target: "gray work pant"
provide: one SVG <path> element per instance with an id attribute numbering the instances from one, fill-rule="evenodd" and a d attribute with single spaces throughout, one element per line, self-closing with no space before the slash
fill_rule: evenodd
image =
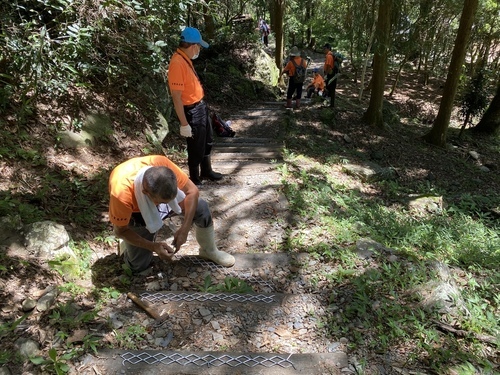
<path id="1" fill-rule="evenodd" d="M 146 249 L 132 245 L 126 242 L 125 241 L 124 258 L 125 264 L 135 273 L 145 270 L 151 263 L 154 253 Z M 210 210 L 207 202 L 199 197 L 196 213 L 193 219 L 193 223 L 199 227 L 204 228 L 211 226 L 213 222 Z M 130 222 L 129 227 L 142 237 L 150 241 L 155 241 L 157 233 L 150 233 L 143 224 L 137 224 Z"/>

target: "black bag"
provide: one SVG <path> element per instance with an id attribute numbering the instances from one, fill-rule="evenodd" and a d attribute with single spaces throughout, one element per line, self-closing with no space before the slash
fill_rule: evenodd
<path id="1" fill-rule="evenodd" d="M 213 113 L 211 118 L 212 122 L 212 127 L 217 136 L 222 137 L 234 137 L 235 135 L 235 131 L 230 127 L 231 126 L 224 121 L 223 121 L 219 115 L 215 113 Z"/>
<path id="2" fill-rule="evenodd" d="M 295 74 L 293 77 L 295 83 L 299 84 L 304 83 L 305 79 L 306 72 L 306 68 L 304 68 L 303 63 L 303 59 L 301 59 L 300 65 L 297 65 L 294 60 L 293 57 L 291 60 L 296 70 Z"/>

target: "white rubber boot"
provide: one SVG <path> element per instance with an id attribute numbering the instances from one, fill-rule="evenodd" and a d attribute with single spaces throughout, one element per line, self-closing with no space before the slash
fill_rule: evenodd
<path id="1" fill-rule="evenodd" d="M 216 263 L 225 267 L 229 267 L 233 266 L 235 262 L 235 258 L 228 253 L 218 250 L 215 241 L 214 227 L 212 225 L 206 228 L 201 228 L 195 225 L 195 233 L 196 239 L 199 245 L 200 245 L 199 254 L 200 257 L 211 260 Z"/>

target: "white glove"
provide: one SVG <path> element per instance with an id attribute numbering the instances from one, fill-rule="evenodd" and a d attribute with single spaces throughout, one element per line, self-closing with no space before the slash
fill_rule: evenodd
<path id="1" fill-rule="evenodd" d="M 192 129 L 190 125 L 188 124 L 184 126 L 180 126 L 180 132 L 181 136 L 186 137 L 192 137 Z"/>

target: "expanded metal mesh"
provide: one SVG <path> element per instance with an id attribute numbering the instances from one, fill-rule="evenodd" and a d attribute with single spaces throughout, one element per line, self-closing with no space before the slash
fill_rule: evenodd
<path id="1" fill-rule="evenodd" d="M 210 354 L 200 356 L 195 354 L 184 355 L 180 353 L 160 353 L 152 354 L 145 352 L 137 354 L 128 352 L 121 355 L 123 366 L 126 363 L 137 364 L 143 362 L 151 365 L 160 363 L 165 365 L 176 364 L 183 366 L 191 365 L 202 366 L 212 366 L 216 367 L 226 365 L 232 367 L 241 366 L 254 367 L 259 365 L 267 367 L 279 366 L 283 368 L 295 367 L 290 360 L 291 354 L 286 357 L 276 355 L 268 358 L 261 355 L 253 356 L 248 355 L 232 356 L 225 354 L 219 356 Z"/>
<path id="2" fill-rule="evenodd" d="M 257 284 L 261 286 L 266 287 L 273 291 L 275 290 L 274 285 L 267 281 L 249 274 L 239 273 L 234 270 L 217 264 L 199 257 L 193 256 L 181 256 L 179 260 L 182 262 L 201 266 L 209 269 L 212 271 L 218 271 L 226 275 L 238 278 L 246 281 L 250 283 Z"/>
<path id="3" fill-rule="evenodd" d="M 185 301 L 189 302 L 194 301 L 206 302 L 204 301 L 219 302 L 258 302 L 271 303 L 275 302 L 274 295 L 264 295 L 258 294 L 254 295 L 248 294 L 238 294 L 192 293 L 151 293 L 145 292 L 141 294 L 141 298 L 151 303 L 173 301 Z"/>

